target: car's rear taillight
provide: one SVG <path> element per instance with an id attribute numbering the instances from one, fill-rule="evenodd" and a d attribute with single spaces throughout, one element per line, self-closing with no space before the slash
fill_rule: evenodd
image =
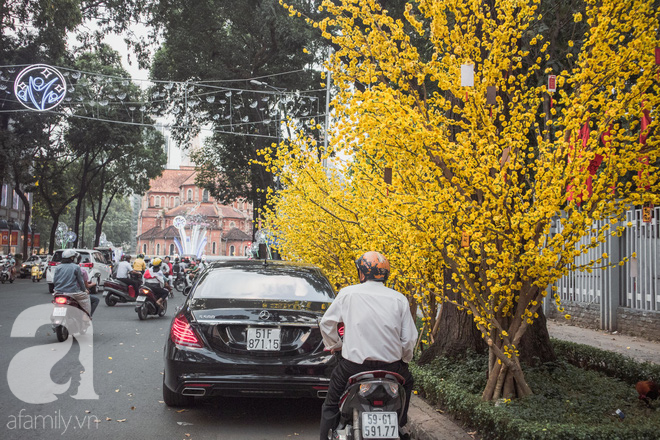
<path id="1" fill-rule="evenodd" d="M 172 341 L 176 344 L 188 347 L 198 348 L 202 348 L 203 344 L 187 320 L 184 315 L 177 315 L 174 320 L 171 327 L 171 332 L 170 336 Z"/>
<path id="2" fill-rule="evenodd" d="M 82 267 L 88 268 L 92 268 L 94 267 L 93 263 L 89 262 L 87 263 L 80 263 L 79 266 Z"/>
<path id="3" fill-rule="evenodd" d="M 66 297 L 56 297 L 55 299 L 55 303 L 60 304 L 67 304 L 68 300 Z"/>

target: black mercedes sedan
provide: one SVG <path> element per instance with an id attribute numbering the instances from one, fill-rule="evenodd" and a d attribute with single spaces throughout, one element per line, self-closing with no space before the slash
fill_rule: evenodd
<path id="1" fill-rule="evenodd" d="M 185 406 L 193 404 L 195 396 L 325 397 L 336 359 L 329 351 L 325 351 L 318 323 L 335 295 L 331 284 L 318 268 L 310 265 L 272 260 L 233 260 L 215 261 L 199 276 L 180 311 L 174 316 L 165 348 L 165 364 L 163 395 L 165 403 L 170 406 Z"/>

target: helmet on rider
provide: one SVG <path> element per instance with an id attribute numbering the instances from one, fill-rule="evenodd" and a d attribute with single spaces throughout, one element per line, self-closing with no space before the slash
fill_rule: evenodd
<path id="1" fill-rule="evenodd" d="M 375 251 L 369 251 L 358 258 L 355 262 L 358 271 L 358 275 L 361 283 L 370 280 L 385 282 L 389 275 L 390 269 L 390 265 L 387 259 L 381 254 Z"/>
<path id="2" fill-rule="evenodd" d="M 71 249 L 65 249 L 62 253 L 62 258 L 65 259 L 69 259 L 73 260 L 76 258 L 77 252 Z"/>
<path id="3" fill-rule="evenodd" d="M 137 258 L 145 259 L 144 258 L 144 254 L 138 254 Z"/>
<path id="4" fill-rule="evenodd" d="M 158 257 L 156 257 L 152 262 L 152 266 L 160 266 L 162 262 L 162 260 Z"/>
<path id="5" fill-rule="evenodd" d="M 122 258 L 126 261 L 130 261 L 131 257 L 129 254 L 124 254 Z"/>

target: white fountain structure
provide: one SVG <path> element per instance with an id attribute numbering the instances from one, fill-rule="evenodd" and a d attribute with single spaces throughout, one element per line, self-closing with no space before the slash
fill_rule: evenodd
<path id="1" fill-rule="evenodd" d="M 203 255 L 207 241 L 207 228 L 209 224 L 204 216 L 197 214 L 181 216 L 174 217 L 173 225 L 179 232 L 180 239 L 175 238 L 174 241 L 178 249 L 180 255 L 193 255 L 199 258 Z M 190 226 L 190 236 L 186 232 L 186 226 Z"/>

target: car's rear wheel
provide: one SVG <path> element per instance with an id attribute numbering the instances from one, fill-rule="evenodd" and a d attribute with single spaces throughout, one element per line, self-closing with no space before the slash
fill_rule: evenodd
<path id="1" fill-rule="evenodd" d="M 163 399 L 166 405 L 172 407 L 183 407 L 192 406 L 194 403 L 194 396 L 187 396 L 179 394 L 170 390 L 165 383 L 164 379 L 162 384 L 163 394 Z"/>

